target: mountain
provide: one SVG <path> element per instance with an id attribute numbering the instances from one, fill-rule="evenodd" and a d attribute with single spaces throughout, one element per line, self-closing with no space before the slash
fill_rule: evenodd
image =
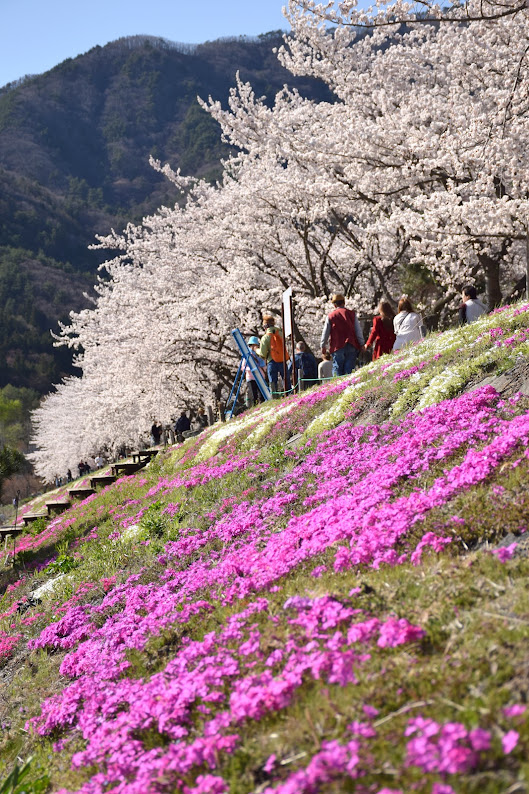
<path id="1" fill-rule="evenodd" d="M 221 141 L 219 126 L 198 104 L 195 97 L 213 97 L 225 103 L 237 72 L 254 87 L 257 95 L 272 97 L 287 82 L 313 98 L 327 98 L 326 87 L 307 79 L 295 79 L 280 66 L 272 49 L 282 42 L 280 30 L 253 38 L 226 38 L 191 47 L 148 36 L 126 37 L 64 62 L 44 74 L 21 79 L 0 89 L 0 386 L 11 384 L 46 391 L 62 375 L 71 371 L 71 355 L 61 348 L 53 348 L 49 329 L 56 329 L 58 319 L 66 320 L 69 311 L 87 304 L 83 293 L 89 290 L 104 253 L 86 250 L 96 233 L 105 234 L 154 211 L 160 204 L 172 204 L 179 198 L 175 189 L 148 164 L 150 154 L 184 173 L 215 180 L 221 173 L 220 160 L 229 150 Z"/>

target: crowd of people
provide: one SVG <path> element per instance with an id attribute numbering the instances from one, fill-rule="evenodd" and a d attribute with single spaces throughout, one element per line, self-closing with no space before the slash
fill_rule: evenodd
<path id="1" fill-rule="evenodd" d="M 190 417 L 184 409 L 178 418 L 174 418 L 170 424 L 165 425 L 154 419 L 149 432 L 148 442 L 144 441 L 142 446 L 156 446 L 174 444 L 178 442 L 183 442 L 188 435 L 193 435 L 201 431 L 209 424 L 204 406 L 200 406 L 194 411 L 190 411 Z M 131 454 L 132 448 L 123 446 L 116 451 L 115 455 L 99 452 L 93 457 L 79 461 L 75 478 L 86 476 L 104 467 L 106 463 L 124 458 Z M 74 477 L 70 468 L 64 476 L 54 475 L 54 486 L 57 488 L 72 482 Z"/>
<path id="2" fill-rule="evenodd" d="M 360 361 L 361 356 L 370 356 L 372 361 L 424 339 L 427 331 L 422 316 L 415 311 L 409 296 L 403 295 L 399 300 L 396 313 L 389 301 L 381 299 L 366 342 L 357 313 L 352 309 L 345 307 L 345 296 L 336 292 L 331 298 L 333 308 L 325 319 L 320 341 L 321 357 L 319 362 L 303 341 L 297 341 L 294 357 L 297 388 L 303 390 L 333 377 L 350 374 Z M 293 366 L 284 341 L 283 330 L 277 325 L 274 315 L 266 314 L 263 318 L 264 334 L 259 338 L 253 334 L 248 340 L 250 358 L 245 362 L 244 375 L 246 386 L 246 406 L 250 407 L 264 400 L 255 376 L 258 370 L 269 386 L 274 397 L 291 391 Z M 174 444 L 202 431 L 210 423 L 204 407 L 200 406 L 193 412 L 182 410 L 178 418 L 164 426 L 154 418 L 150 430 L 150 446 Z M 459 324 L 472 323 L 488 310 L 479 299 L 475 287 L 469 284 L 462 289 L 462 302 L 459 308 Z M 78 465 L 79 478 L 103 467 L 107 460 L 99 453 L 93 460 L 80 461 Z M 72 473 L 69 468 L 65 477 L 55 476 L 56 487 L 73 480 Z M 118 457 L 124 457 L 127 450 L 120 450 Z M 279 378 L 282 382 L 283 391 L 279 391 Z"/>
<path id="3" fill-rule="evenodd" d="M 194 411 L 187 411 L 183 409 L 178 417 L 172 419 L 171 423 L 164 425 L 154 419 L 150 431 L 150 440 L 151 446 L 165 446 L 169 444 L 180 443 L 189 435 L 193 435 L 198 433 L 208 426 L 209 422 L 204 406 L 200 406 Z"/>
<path id="4" fill-rule="evenodd" d="M 403 295 L 399 300 L 396 313 L 388 300 L 381 300 L 368 337 L 365 343 L 362 327 L 356 312 L 345 306 L 345 295 L 336 292 L 331 298 L 332 308 L 325 321 L 320 340 L 321 359 L 319 363 L 302 340 L 297 342 L 294 357 L 298 388 L 303 389 L 332 377 L 350 374 L 359 362 L 359 356 L 369 354 L 372 360 L 399 350 L 410 344 L 420 341 L 426 334 L 426 327 L 422 316 L 415 310 L 409 296 Z M 245 363 L 246 402 L 249 407 L 264 399 L 256 381 L 255 376 L 257 369 L 267 381 L 273 396 L 279 395 L 278 378 L 283 381 L 283 392 L 291 392 L 293 365 L 285 345 L 282 330 L 277 324 L 274 316 L 269 314 L 263 317 L 264 333 L 260 339 L 253 335 L 247 340 L 251 358 Z M 463 288 L 459 317 L 460 324 L 473 322 L 488 310 L 478 298 L 475 286 L 469 285 Z"/>

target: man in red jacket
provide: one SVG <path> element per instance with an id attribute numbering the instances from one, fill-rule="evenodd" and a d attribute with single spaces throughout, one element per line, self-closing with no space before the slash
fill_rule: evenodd
<path id="1" fill-rule="evenodd" d="M 321 349 L 323 354 L 327 349 L 327 344 L 330 338 L 329 348 L 333 361 L 333 376 L 351 374 L 355 365 L 358 354 L 363 345 L 363 335 L 361 327 L 355 312 L 345 307 L 345 297 L 341 294 L 334 294 L 331 299 L 335 308 L 330 313 L 326 319 L 321 338 Z"/>

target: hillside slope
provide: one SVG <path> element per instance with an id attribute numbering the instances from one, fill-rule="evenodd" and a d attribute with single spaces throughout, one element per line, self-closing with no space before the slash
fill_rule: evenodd
<path id="1" fill-rule="evenodd" d="M 2 659 L 1 756 L 6 776 L 20 758 L 34 757 L 26 771 L 25 792 L 141 793 L 362 792 L 377 794 L 527 791 L 529 738 L 527 652 L 529 617 L 527 540 L 529 443 L 529 304 L 504 308 L 463 329 L 431 336 L 409 351 L 392 356 L 288 400 L 259 407 L 166 453 L 137 475 L 123 478 L 18 541 L 17 565 L 4 571 L 0 652 Z"/>

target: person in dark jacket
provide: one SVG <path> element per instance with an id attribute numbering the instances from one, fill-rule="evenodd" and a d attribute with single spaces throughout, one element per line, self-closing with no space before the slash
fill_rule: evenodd
<path id="1" fill-rule="evenodd" d="M 326 352 L 328 343 L 333 362 L 333 376 L 350 374 L 355 366 L 358 354 L 363 346 L 363 335 L 360 324 L 355 312 L 345 307 L 345 298 L 342 294 L 336 293 L 331 298 L 334 308 L 327 317 L 321 336 L 321 349 L 322 353 Z"/>
<path id="2" fill-rule="evenodd" d="M 161 434 L 162 428 L 160 424 L 154 419 L 150 432 L 151 436 L 151 445 L 156 446 L 160 444 Z"/>
<path id="3" fill-rule="evenodd" d="M 375 360 L 384 354 L 391 353 L 396 337 L 394 330 L 393 321 L 395 315 L 390 303 L 387 301 L 380 301 L 378 308 L 379 316 L 374 317 L 373 324 L 369 337 L 362 350 L 365 350 L 374 344 L 372 359 Z"/>
<path id="4" fill-rule="evenodd" d="M 182 411 L 180 416 L 176 422 L 174 427 L 174 431 L 178 441 L 181 443 L 184 439 L 183 436 L 183 432 L 190 430 L 191 426 L 190 420 L 187 415 L 185 411 Z"/>
<path id="5" fill-rule="evenodd" d="M 298 375 L 298 380 L 302 389 L 309 388 L 315 384 L 317 380 L 317 363 L 314 355 L 306 350 L 306 346 L 304 342 L 300 341 L 296 345 L 295 362 Z"/>

